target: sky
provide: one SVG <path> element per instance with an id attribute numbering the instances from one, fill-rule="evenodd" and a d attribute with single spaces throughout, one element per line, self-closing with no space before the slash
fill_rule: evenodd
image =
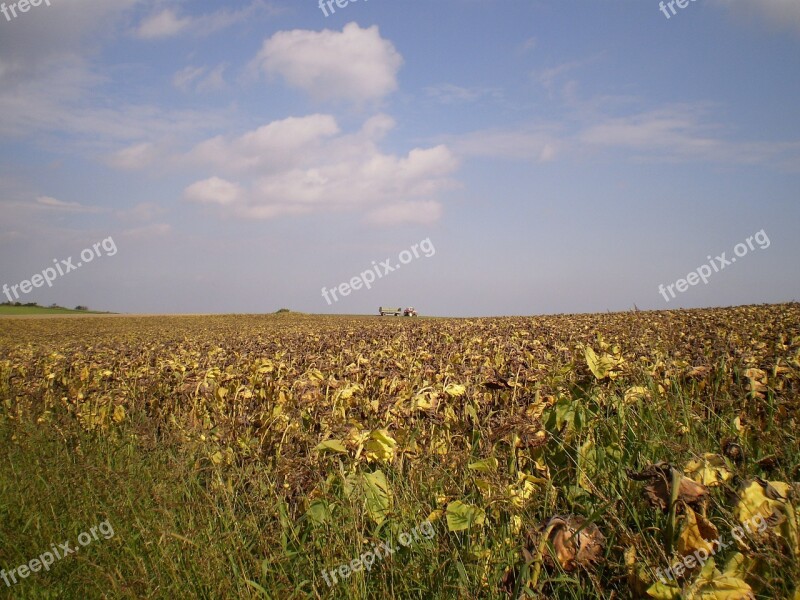
<path id="1" fill-rule="evenodd" d="M 800 2 L 791 0 L 626 0 L 339 0 L 320 4 L 318 0 L 43 0 L 36 6 L 6 0 L 0 11 L 0 283 L 0 299 L 131 313 L 268 313 L 283 308 L 310 313 L 375 314 L 380 306 L 414 306 L 424 316 L 525 315 L 724 306 L 800 300 L 800 110 Z"/>

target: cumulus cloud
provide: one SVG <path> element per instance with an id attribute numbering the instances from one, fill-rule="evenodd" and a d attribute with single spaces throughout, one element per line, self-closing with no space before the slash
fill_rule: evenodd
<path id="1" fill-rule="evenodd" d="M 431 222 L 443 213 L 436 195 L 457 185 L 452 176 L 458 167 L 458 161 L 445 145 L 413 149 L 404 156 L 383 153 L 376 143 L 385 136 L 395 123 L 385 115 L 372 116 L 356 133 L 342 133 L 335 119 L 329 115 L 316 114 L 301 118 L 290 118 L 274 122 L 234 138 L 216 137 L 201 143 L 184 159 L 199 165 L 211 165 L 226 177 L 216 176 L 192 184 L 184 192 L 185 199 L 199 204 L 216 205 L 231 215 L 244 218 L 269 218 L 289 214 L 306 214 L 322 211 L 360 211 L 374 222 Z"/>
<path id="2" fill-rule="evenodd" d="M 327 115 L 316 114 L 299 118 L 292 117 L 270 123 L 234 139 L 218 136 L 202 142 L 193 149 L 189 157 L 192 161 L 223 168 L 229 171 L 244 171 L 259 168 L 279 168 L 298 164 L 303 158 L 303 151 L 318 149 L 325 139 L 339 133 L 339 128 L 334 117 Z"/>
<path id="3" fill-rule="evenodd" d="M 307 30 L 281 31 L 265 41 L 255 60 L 255 65 L 267 74 L 281 76 L 290 86 L 300 89 L 318 100 L 347 100 L 358 104 L 369 101 L 379 100 L 397 89 L 397 73 L 404 61 L 390 41 L 382 38 L 377 26 L 362 29 L 357 23 L 348 23 L 341 32 L 324 29 L 319 32 Z"/>

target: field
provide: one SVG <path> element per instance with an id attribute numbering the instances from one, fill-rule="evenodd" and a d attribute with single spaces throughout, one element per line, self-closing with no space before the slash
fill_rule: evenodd
<path id="1" fill-rule="evenodd" d="M 800 304 L 717 309 L 493 319 L 417 319 L 294 315 L 194 317 L 140 317 L 1 320 L 0 335 L 0 565 L 9 581 L 0 585 L 0 596 L 19 598 L 676 598 L 712 600 L 800 598 L 798 495 L 800 488 Z M 68 539 L 76 551 L 43 569 L 40 558 Z"/>

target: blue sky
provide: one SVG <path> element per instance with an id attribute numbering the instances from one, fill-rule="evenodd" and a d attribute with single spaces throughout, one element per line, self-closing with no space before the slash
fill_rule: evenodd
<path id="1" fill-rule="evenodd" d="M 654 0 L 358 0 L 325 15 L 315 0 L 247 0 L 226 2 L 157 0 L 51 0 L 9 19 L 0 13 L 0 280 L 15 300 L 139 313 L 271 312 L 282 307 L 313 313 L 375 313 L 379 305 L 413 305 L 425 315 L 486 316 L 735 305 L 800 300 L 800 203 L 800 4 L 794 0 L 695 0 L 666 17 Z M 425 240 L 433 249 L 378 277 L 370 288 L 348 289 L 329 304 L 322 295 L 388 259 L 396 267 L 400 253 Z M 722 270 L 666 300 L 659 292 L 725 251 L 729 260 L 749 237 L 751 248 Z M 31 278 L 69 257 L 83 265 L 44 284 Z M 81 251 L 111 237 L 116 248 L 82 264 Z"/>

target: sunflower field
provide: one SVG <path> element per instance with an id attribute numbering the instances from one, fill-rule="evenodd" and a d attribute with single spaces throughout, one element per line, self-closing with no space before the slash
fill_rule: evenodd
<path id="1" fill-rule="evenodd" d="M 285 314 L 261 316 L 97 317 L 0 319 L 0 568 L 10 571 L 104 519 L 114 526 L 115 534 L 11 585 L 0 581 L 0 598 L 637 598 L 705 600 L 800 599 L 800 304 L 715 309 L 475 319 L 403 319 Z M 382 546 L 391 549 L 367 568 L 360 557 Z M 422 523 L 432 534 L 405 544 Z"/>

